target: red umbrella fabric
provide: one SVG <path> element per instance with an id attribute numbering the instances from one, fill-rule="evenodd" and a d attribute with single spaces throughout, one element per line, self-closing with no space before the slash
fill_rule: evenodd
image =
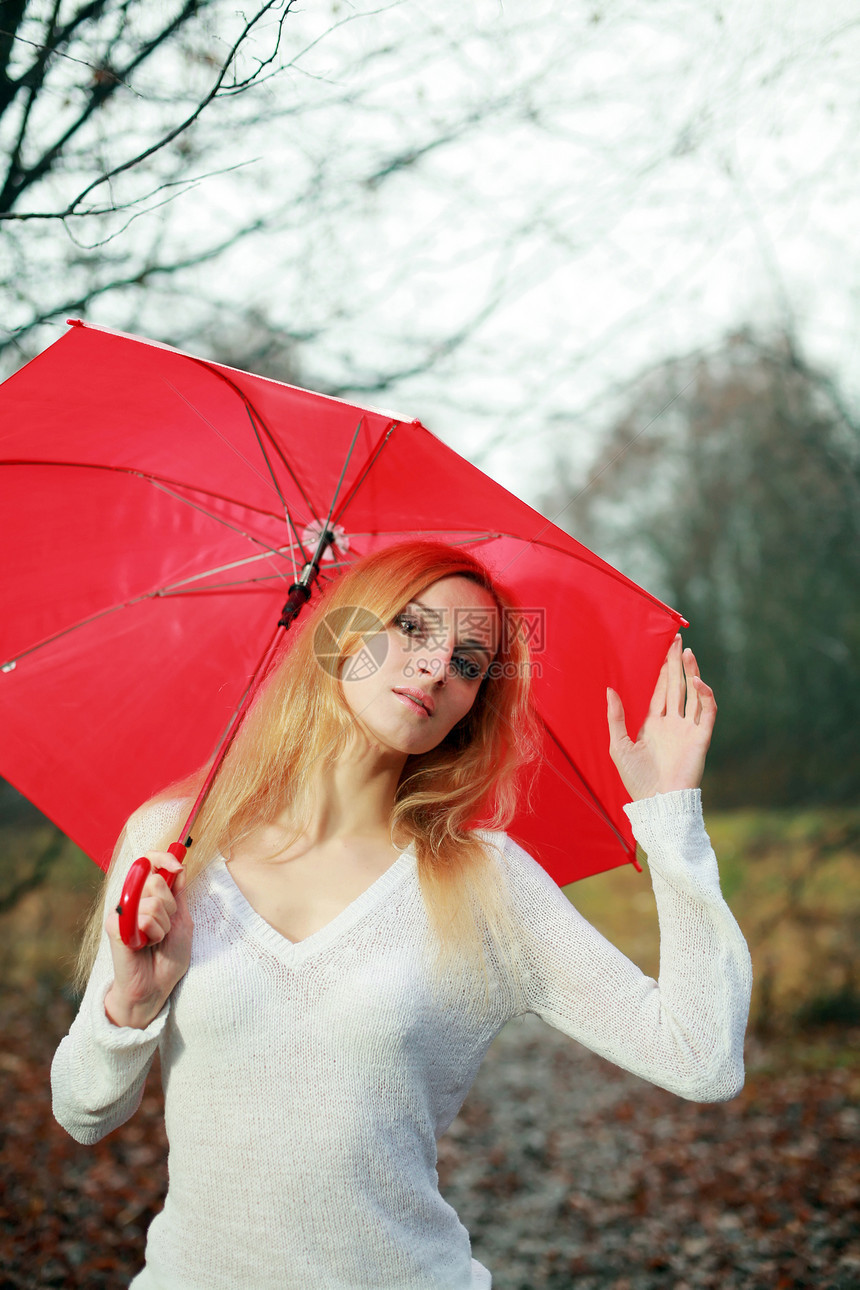
<path id="1" fill-rule="evenodd" d="M 517 816 L 510 830 L 560 884 L 630 861 L 636 852 L 622 806 L 627 797 L 607 752 L 605 689 L 610 684 L 624 699 L 631 732 L 641 725 L 660 664 L 682 619 L 438 440 L 420 424 L 211 363 L 146 340 L 75 322 L 64 336 L 0 387 L 0 533 L 5 591 L 0 638 L 0 772 L 104 868 L 125 819 L 140 802 L 209 759 L 277 624 L 300 553 L 295 536 L 331 517 L 349 547 L 322 569 L 326 576 L 365 553 L 416 535 L 464 545 L 519 595 L 532 636 L 535 702 L 545 729 L 545 750 L 531 812 Z"/>

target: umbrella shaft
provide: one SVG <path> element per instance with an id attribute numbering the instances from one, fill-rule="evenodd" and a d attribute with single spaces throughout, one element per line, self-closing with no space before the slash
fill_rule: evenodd
<path id="1" fill-rule="evenodd" d="M 321 533 L 312 559 L 305 564 L 297 582 L 291 585 L 288 598 L 284 605 L 278 625 L 287 629 L 305 604 L 310 598 L 312 585 L 319 575 L 319 565 L 325 552 L 334 541 L 335 533 L 326 525 Z"/>
<path id="2" fill-rule="evenodd" d="M 335 534 L 326 526 L 321 534 L 313 558 L 304 565 L 298 581 L 291 585 L 288 598 L 283 607 L 275 634 L 257 668 L 217 752 L 213 763 L 185 824 L 182 835 L 185 846 L 191 845 L 190 830 L 201 808 L 215 777 L 256 691 L 257 680 L 267 674 L 269 664 L 274 655 L 280 628 L 287 630 L 311 596 L 311 587 L 319 574 L 319 565 L 325 551 L 333 543 Z"/>
<path id="3" fill-rule="evenodd" d="M 301 609 L 310 597 L 310 587 L 302 582 L 298 582 L 291 585 L 288 598 L 283 607 L 278 627 L 288 628 Z"/>

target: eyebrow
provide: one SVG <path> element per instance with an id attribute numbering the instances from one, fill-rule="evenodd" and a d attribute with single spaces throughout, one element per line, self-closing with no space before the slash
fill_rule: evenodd
<path id="1" fill-rule="evenodd" d="M 459 649 L 476 650 L 484 653 L 492 660 L 496 653 L 485 643 L 473 638 L 469 638 L 456 642 Z M 432 608 L 426 605 L 418 599 L 414 599 L 408 603 L 419 608 L 429 615 L 434 616 L 438 619 L 441 615 L 441 611 Z"/>
<path id="2" fill-rule="evenodd" d="M 473 640 L 463 640 L 458 643 L 458 648 L 482 652 L 490 658 L 494 657 L 494 652 L 486 645 L 480 642 Z"/>

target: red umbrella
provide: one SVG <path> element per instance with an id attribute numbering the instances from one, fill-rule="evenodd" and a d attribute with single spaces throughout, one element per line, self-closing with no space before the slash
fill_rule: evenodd
<path id="1" fill-rule="evenodd" d="M 627 797 L 607 752 L 605 689 L 610 684 L 623 697 L 631 731 L 643 720 L 659 666 L 682 619 L 439 441 L 421 425 L 189 356 L 156 343 L 75 322 L 62 338 L 4 383 L 0 392 L 0 526 L 7 600 L 0 625 L 0 772 L 103 867 L 125 819 L 145 799 L 208 760 L 276 629 L 288 588 L 326 521 L 337 528 L 336 558 L 321 568 L 326 578 L 365 552 L 417 535 L 464 545 L 519 594 L 533 638 L 535 703 L 545 729 L 544 757 L 531 812 L 515 818 L 511 830 L 560 884 L 631 861 L 636 851 L 622 806 Z"/>

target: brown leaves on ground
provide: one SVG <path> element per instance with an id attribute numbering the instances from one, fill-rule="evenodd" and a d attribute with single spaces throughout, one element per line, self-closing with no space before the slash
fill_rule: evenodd
<path id="1" fill-rule="evenodd" d="M 787 1290 L 796 1286 L 819 1290 L 856 1290 L 860 1285 L 860 1125 L 858 1069 L 751 1071 L 742 1095 L 728 1104 L 700 1105 L 685 1102 L 601 1061 L 532 1018 L 508 1027 L 490 1053 L 471 1096 L 439 1152 L 443 1190 L 473 1235 L 474 1254 L 492 1270 L 494 1290 L 735 1290 Z"/>
<path id="2" fill-rule="evenodd" d="M 166 1186 L 166 1140 L 163 1127 L 161 1090 L 157 1078 L 151 1078 L 140 1109 L 131 1122 L 92 1148 L 78 1145 L 52 1120 L 49 1078 L 50 1064 L 57 1044 L 72 1020 L 73 1008 L 61 998 L 34 1002 L 22 995 L 0 997 L 4 1050 L 0 1058 L 0 1087 L 4 1110 L 0 1198 L 0 1290 L 41 1290 L 48 1287 L 124 1288 L 141 1266 L 146 1227 L 161 1207 Z"/>
<path id="3" fill-rule="evenodd" d="M 860 1243 L 856 1217 L 860 1200 L 860 1073 L 855 1069 L 753 1071 L 743 1094 L 731 1104 L 700 1106 L 686 1103 L 608 1066 L 532 1018 L 508 1028 L 491 1051 L 463 1112 L 439 1147 L 442 1188 L 472 1233 L 475 1255 L 492 1269 L 495 1290 L 692 1290 L 699 1288 L 855 1290 L 860 1284 Z M 166 1177 L 160 1089 L 153 1078 L 136 1118 L 95 1147 L 79 1147 L 55 1123 L 51 1115 L 48 1076 L 52 1054 L 73 1013 L 64 999 L 0 996 L 4 1045 L 0 1063 L 0 1092 L 4 1107 L 0 1204 L 0 1290 L 41 1290 L 48 1287 L 124 1288 L 141 1265 L 146 1227 L 162 1203 Z"/>

